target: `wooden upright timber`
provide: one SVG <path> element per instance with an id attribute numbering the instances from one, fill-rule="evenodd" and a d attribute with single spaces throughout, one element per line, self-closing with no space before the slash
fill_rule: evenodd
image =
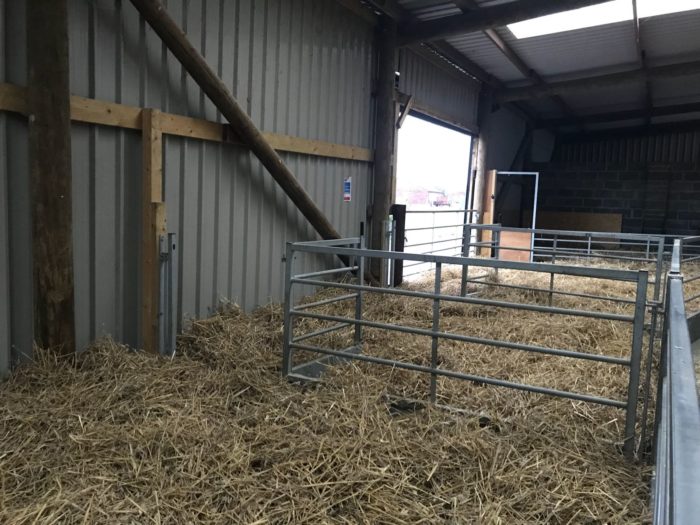
<path id="1" fill-rule="evenodd" d="M 382 222 L 387 219 L 394 194 L 395 165 L 394 157 L 396 134 L 396 108 L 394 94 L 395 89 L 396 55 L 397 50 L 396 45 L 397 26 L 395 21 L 389 18 L 383 18 L 377 30 L 378 50 L 376 112 L 376 131 L 374 183 L 372 206 L 371 229 L 371 249 L 381 249 L 383 237 Z M 373 259 L 370 269 L 375 277 L 379 276 L 378 260 Z"/>
<path id="2" fill-rule="evenodd" d="M 224 83 L 209 66 L 205 60 L 189 41 L 184 33 L 169 15 L 159 0 L 131 0 L 131 2 L 204 92 L 235 129 L 235 133 L 254 153 L 276 181 L 323 239 L 332 239 L 341 237 L 323 213 L 316 205 L 268 141 L 237 102 Z"/>
<path id="3" fill-rule="evenodd" d="M 142 117 L 143 124 L 142 139 L 143 150 L 142 197 L 143 201 L 142 212 L 141 287 L 142 294 L 141 303 L 141 347 L 147 352 L 158 353 L 159 268 L 159 236 L 166 233 L 165 203 L 163 201 L 163 173 L 162 168 L 163 152 L 162 131 L 160 127 L 160 111 L 145 108 Z"/>
<path id="4" fill-rule="evenodd" d="M 78 122 L 138 130 L 142 129 L 141 116 L 142 108 L 76 96 L 70 98 L 71 108 L 71 120 Z M 272 133 L 262 134 L 277 151 L 363 162 L 373 162 L 374 154 L 371 149 Z M 227 126 L 215 122 L 169 113 L 162 112 L 160 116 L 162 133 L 194 139 L 244 145 L 226 133 Z M 9 111 L 27 115 L 26 88 L 7 83 L 0 83 L 0 111 Z"/>
<path id="5" fill-rule="evenodd" d="M 29 145 L 32 227 L 34 290 L 34 335 L 37 345 L 64 354 L 75 352 L 75 329 L 72 220 L 71 152 L 68 27 L 67 0 L 26 0 L 28 84 L 25 108 L 29 115 Z"/>

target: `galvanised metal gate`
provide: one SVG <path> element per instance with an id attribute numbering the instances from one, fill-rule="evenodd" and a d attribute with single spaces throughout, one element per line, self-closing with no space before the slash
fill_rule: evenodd
<path id="1" fill-rule="evenodd" d="M 350 359 L 430 374 L 430 399 L 436 400 L 437 378 L 441 376 L 620 408 L 625 410 L 624 451 L 627 458 L 635 455 L 637 412 L 646 307 L 655 308 L 655 303 L 647 303 L 648 272 L 539 263 L 529 263 L 447 256 L 403 253 L 364 249 L 362 237 L 336 240 L 287 244 L 284 322 L 283 375 L 295 380 L 309 380 L 319 376 L 328 364 Z M 629 355 L 624 357 L 587 353 L 565 348 L 556 348 L 474 336 L 467 334 L 447 332 L 441 329 L 440 305 L 451 302 L 539 312 L 546 314 L 595 318 L 632 325 Z M 627 368 L 630 375 L 625 399 L 616 399 L 480 376 L 443 368 L 439 364 L 440 343 L 443 339 L 575 359 L 593 361 Z M 633 311 L 630 315 L 590 309 L 580 309 L 549 305 L 527 304 L 468 295 L 449 295 L 442 291 L 442 268 L 447 265 L 468 266 L 484 270 L 505 269 L 633 283 L 634 298 L 586 295 L 591 300 L 629 304 Z M 366 319 L 363 310 L 363 294 L 368 292 L 427 299 L 432 300 L 432 326 L 428 329 L 379 322 Z M 435 265 L 435 283 L 433 292 L 397 288 L 368 286 L 364 284 L 366 261 L 371 258 L 429 263 Z M 430 337 L 430 366 L 425 366 L 402 360 L 363 355 L 363 328 L 372 328 Z M 301 274 L 294 273 L 295 255 L 302 253 L 347 257 L 351 266 Z M 295 289 L 301 286 L 313 289 L 327 288 L 342 291 L 341 295 L 303 304 L 294 302 Z M 317 338 L 346 329 L 353 330 L 353 344 L 344 348 L 335 348 L 319 343 Z M 317 308 L 346 301 L 354 303 L 353 315 L 346 316 L 325 314 Z M 311 332 L 300 334 L 295 332 L 295 320 L 305 318 L 314 319 L 332 324 Z M 320 358 L 294 365 L 294 354 L 299 351 L 317 353 Z M 356 279 L 341 281 L 336 278 L 355 274 Z M 644 406 L 648 401 L 648 389 L 644 388 Z M 578 295 L 572 292 L 558 291 L 559 294 Z"/>

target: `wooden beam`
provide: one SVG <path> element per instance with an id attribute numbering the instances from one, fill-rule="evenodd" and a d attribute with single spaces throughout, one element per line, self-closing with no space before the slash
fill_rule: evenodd
<path id="1" fill-rule="evenodd" d="M 643 81 L 648 77 L 652 79 L 681 77 L 700 73 L 700 61 L 688 62 L 648 68 L 646 71 L 642 69 L 564 81 L 552 82 L 546 85 L 506 89 L 496 93 L 496 102 L 508 102 L 553 96 L 553 95 L 584 91 L 627 83 Z"/>
<path id="2" fill-rule="evenodd" d="M 190 42 L 185 34 L 170 16 L 159 0 L 130 0 L 144 19 L 159 36 L 163 42 L 216 107 L 234 127 L 237 134 L 251 150 L 265 167 L 273 178 L 308 221 L 323 239 L 333 239 L 341 236 L 311 198 L 278 154 L 238 103 L 225 84 L 210 67 L 202 56 Z"/>
<path id="3" fill-rule="evenodd" d="M 451 36 L 504 26 L 513 23 L 555 13 L 603 3 L 609 0 L 529 0 L 525 1 L 513 2 L 480 9 L 476 12 L 450 16 L 422 22 L 416 22 L 400 26 L 399 46 L 408 45 L 415 43 L 436 40 Z"/>
<path id="4" fill-rule="evenodd" d="M 144 109 L 142 117 L 143 123 L 142 136 L 143 158 L 142 173 L 142 211 L 141 256 L 141 348 L 147 352 L 158 353 L 158 347 L 159 275 L 159 239 L 166 231 L 165 203 L 163 201 L 163 147 L 160 112 L 152 109 Z"/>
<path id="5" fill-rule="evenodd" d="M 644 118 L 649 114 L 648 109 L 640 109 L 584 115 L 572 118 L 562 118 L 542 119 L 537 122 L 537 127 L 556 127 L 620 121 Z M 697 112 L 700 112 L 700 102 L 683 104 L 653 107 L 650 114 L 652 117 L 673 115 Z"/>
<path id="6" fill-rule="evenodd" d="M 138 130 L 142 129 L 141 116 L 142 108 L 75 96 L 71 96 L 71 120 L 78 122 Z M 262 133 L 277 151 L 365 162 L 373 162 L 373 150 L 365 148 L 271 133 Z M 240 139 L 234 139 L 226 130 L 226 126 L 215 122 L 168 113 L 160 113 L 162 133 L 182 137 L 209 141 L 234 143 L 244 146 Z M 11 84 L 0 83 L 0 111 L 9 111 L 27 115 L 26 88 Z"/>
<path id="7" fill-rule="evenodd" d="M 29 115 L 28 137 L 29 147 L 30 183 L 32 199 L 32 255 L 34 279 L 34 338 L 39 347 L 48 348 L 62 354 L 70 354 L 76 351 L 75 326 L 72 222 L 72 202 L 68 25 L 67 0 L 26 0 L 26 11 L 28 83 L 25 108 Z"/>
<path id="8" fill-rule="evenodd" d="M 396 45 L 397 27 L 396 22 L 390 18 L 384 18 L 377 29 L 377 84 L 376 107 L 376 133 L 374 175 L 374 183 L 372 205 L 370 246 L 375 249 L 381 249 L 383 235 L 382 222 L 388 218 L 389 210 L 394 197 L 395 161 L 394 157 L 396 134 L 396 106 L 394 98 L 395 90 L 395 79 L 397 51 Z M 373 275 L 378 278 L 380 273 L 378 266 L 379 260 L 372 260 L 370 270 Z"/>

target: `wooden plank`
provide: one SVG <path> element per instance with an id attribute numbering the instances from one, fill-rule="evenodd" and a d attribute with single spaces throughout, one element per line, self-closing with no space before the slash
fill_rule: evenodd
<path id="1" fill-rule="evenodd" d="M 141 116 L 142 108 L 81 97 L 71 96 L 71 119 L 76 122 L 117 127 L 137 130 L 142 129 Z M 262 133 L 277 151 L 373 163 L 375 153 L 371 149 L 272 133 Z M 168 113 L 160 113 L 161 133 L 194 139 L 218 142 L 225 142 L 243 145 L 240 140 L 233 140 L 227 137 L 226 126 L 216 122 Z M 12 84 L 0 83 L 0 110 L 26 114 L 26 88 Z"/>
<path id="2" fill-rule="evenodd" d="M 267 133 L 262 134 L 276 150 L 281 151 L 333 158 L 339 158 L 367 162 L 372 162 L 374 156 L 372 150 L 353 146 L 349 146 L 322 141 L 305 139 L 291 136 Z"/>
<path id="3" fill-rule="evenodd" d="M 141 346 L 146 352 L 158 353 L 159 268 L 159 236 L 166 232 L 165 207 L 163 200 L 163 180 L 162 165 L 163 153 L 162 132 L 160 128 L 160 111 L 151 109 L 144 109 L 142 117 L 143 126 L 142 139 L 143 143 L 142 192 L 143 205 L 142 211 L 141 288 Z"/>
<path id="4" fill-rule="evenodd" d="M 26 5 L 28 85 L 26 92 L 26 107 L 30 115 L 28 129 L 29 163 L 31 195 L 32 237 L 34 283 L 34 337 L 37 344 L 63 354 L 75 353 L 74 269 L 73 264 L 71 155 L 68 28 L 67 0 L 27 0 Z"/>
<path id="5" fill-rule="evenodd" d="M 537 227 L 543 229 L 550 229 L 580 231 L 605 232 L 622 232 L 622 214 L 610 213 L 565 212 L 544 211 L 540 210 L 537 214 Z"/>
<path id="6" fill-rule="evenodd" d="M 7 111 L 20 113 L 26 115 L 27 113 L 27 99 L 26 88 L 6 83 L 0 83 L 0 111 Z"/>
<path id="7" fill-rule="evenodd" d="M 142 129 L 141 118 L 142 108 L 133 107 L 76 96 L 71 96 L 71 118 L 73 121 L 119 127 L 129 129 Z"/>
<path id="8" fill-rule="evenodd" d="M 532 232 L 524 232 L 502 231 L 500 234 L 500 245 L 519 249 L 507 250 L 509 249 L 499 248 L 497 257 L 501 260 L 527 262 L 531 261 L 531 252 L 526 250 L 530 250 L 532 245 Z"/>
<path id="9" fill-rule="evenodd" d="M 224 126 L 218 123 L 195 118 L 172 114 L 162 113 L 161 116 L 162 132 L 166 134 L 195 139 L 219 142 L 224 141 Z"/>

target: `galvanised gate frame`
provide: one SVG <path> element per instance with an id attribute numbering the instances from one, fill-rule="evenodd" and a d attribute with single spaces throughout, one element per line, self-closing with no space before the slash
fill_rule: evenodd
<path id="1" fill-rule="evenodd" d="M 687 305 L 697 299 L 692 296 L 684 297 L 684 283 L 688 284 L 700 278 L 700 273 L 693 274 L 690 263 L 700 261 L 700 236 L 675 240 L 671 265 L 666 284 L 665 304 L 666 316 L 663 333 L 656 411 L 655 454 L 656 471 L 652 483 L 654 510 L 653 525 L 697 523 L 700 511 L 700 410 L 686 309 Z"/>
<path id="2" fill-rule="evenodd" d="M 447 377 L 615 407 L 626 410 L 624 444 L 625 455 L 629 458 L 635 455 L 637 411 L 641 358 L 647 300 L 648 272 L 535 263 L 405 253 L 364 249 L 361 238 L 287 244 L 284 323 L 283 375 L 296 380 L 315 379 L 330 363 L 355 360 L 430 374 L 430 398 L 435 402 L 438 376 Z M 440 304 L 448 302 L 534 311 L 549 314 L 594 318 L 632 324 L 632 334 L 629 354 L 625 358 L 472 336 L 440 331 Z M 439 367 L 439 340 L 450 340 L 555 356 L 599 362 L 630 369 L 626 399 L 613 399 L 469 374 Z M 635 284 L 634 299 L 618 297 L 587 295 L 594 300 L 633 304 L 633 315 L 533 304 L 524 304 L 469 295 L 446 295 L 441 291 L 443 265 L 471 266 L 483 269 L 505 269 L 627 282 Z M 398 288 L 381 288 L 364 285 L 364 271 L 367 258 L 426 262 L 435 264 L 435 284 L 433 292 L 416 291 Z M 363 318 L 363 294 L 370 292 L 432 300 L 432 327 L 428 329 L 371 321 Z M 364 327 L 381 329 L 430 337 L 430 366 L 362 354 L 362 331 Z M 294 256 L 301 253 L 349 258 L 350 266 L 302 274 L 294 274 Z M 294 288 L 302 286 L 343 290 L 346 294 L 300 305 L 293 305 Z M 332 348 L 312 344 L 312 340 L 348 328 L 354 329 L 353 344 L 345 348 Z M 314 308 L 343 301 L 354 301 L 354 317 L 345 317 L 317 312 Z M 302 317 L 334 323 L 311 333 L 295 334 L 294 320 Z M 321 354 L 321 358 L 294 366 L 293 359 L 296 350 Z M 339 282 L 336 278 L 349 272 L 357 274 L 357 282 Z M 649 391 L 645 388 L 645 407 Z M 569 292 L 558 292 L 563 294 L 577 295 Z"/>

